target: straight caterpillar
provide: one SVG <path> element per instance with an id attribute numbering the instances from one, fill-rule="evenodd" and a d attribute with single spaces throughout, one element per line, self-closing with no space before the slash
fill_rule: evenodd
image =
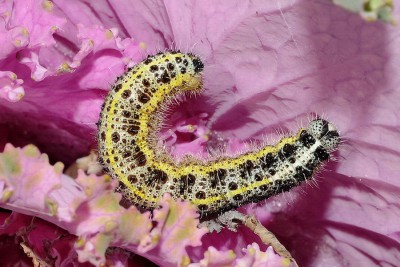
<path id="1" fill-rule="evenodd" d="M 250 202 L 257 202 L 290 189 L 304 181 L 311 179 L 314 173 L 330 158 L 330 154 L 336 149 L 340 141 L 339 135 L 334 125 L 322 119 L 316 119 L 310 122 L 306 129 L 300 129 L 295 136 L 282 138 L 275 146 L 266 146 L 256 151 L 251 151 L 233 158 L 227 156 L 206 162 L 194 159 L 177 162 L 163 149 L 157 145 L 157 138 L 162 124 L 163 112 L 170 102 L 180 94 L 199 93 L 202 89 L 202 73 L 204 66 L 200 58 L 192 54 L 185 54 L 178 51 L 170 51 L 149 57 L 129 70 L 117 79 L 103 104 L 98 125 L 99 160 L 109 174 L 120 181 L 120 190 L 132 203 L 145 209 L 157 208 L 159 201 L 164 193 L 170 193 L 173 198 L 187 200 L 196 205 L 201 215 L 215 214 L 239 207 Z"/>

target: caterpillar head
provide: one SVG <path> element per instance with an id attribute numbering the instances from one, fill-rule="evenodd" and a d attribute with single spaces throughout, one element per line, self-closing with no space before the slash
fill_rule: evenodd
<path id="1" fill-rule="evenodd" d="M 323 119 L 315 119 L 310 122 L 307 128 L 307 130 L 314 138 L 318 139 L 326 150 L 330 152 L 331 151 L 335 150 L 340 142 L 340 139 L 339 134 L 335 126 L 327 121 Z"/>

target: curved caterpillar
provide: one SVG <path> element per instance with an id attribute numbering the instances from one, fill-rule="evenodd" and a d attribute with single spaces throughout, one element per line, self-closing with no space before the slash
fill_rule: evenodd
<path id="1" fill-rule="evenodd" d="M 150 56 L 118 78 L 108 95 L 103 105 L 98 126 L 99 158 L 106 171 L 114 178 L 119 180 L 121 185 L 120 189 L 132 203 L 145 209 L 154 209 L 162 196 L 167 191 L 175 200 L 179 198 L 190 201 L 197 206 L 200 214 L 213 214 L 236 208 L 250 202 L 256 202 L 290 189 L 304 181 L 310 179 L 320 166 L 330 158 L 330 153 L 336 149 L 340 140 L 338 132 L 332 124 L 322 119 L 316 119 L 310 122 L 306 129 L 300 129 L 295 136 L 283 138 L 276 146 L 266 146 L 257 151 L 248 152 L 235 158 L 226 157 L 221 159 L 205 162 L 198 160 L 185 161 L 178 163 L 162 149 L 157 146 L 157 135 L 162 124 L 163 112 L 168 103 L 178 95 L 202 90 L 202 73 L 204 66 L 201 60 L 193 54 L 183 54 L 177 50 Z"/>

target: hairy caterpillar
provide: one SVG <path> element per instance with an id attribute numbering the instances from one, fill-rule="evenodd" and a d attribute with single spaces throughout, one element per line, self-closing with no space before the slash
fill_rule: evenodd
<path id="1" fill-rule="evenodd" d="M 170 51 L 149 57 L 119 77 L 108 95 L 102 108 L 98 125 L 98 135 L 100 162 L 111 176 L 122 183 L 121 190 L 131 202 L 145 209 L 154 209 L 162 196 L 167 191 L 175 199 L 179 198 L 190 201 L 197 206 L 201 214 L 212 214 L 236 208 L 250 202 L 256 202 L 289 189 L 312 177 L 319 167 L 330 158 L 330 153 L 335 150 L 340 140 L 338 132 L 332 124 L 322 119 L 316 119 L 310 122 L 306 129 L 300 129 L 295 136 L 283 138 L 274 146 L 266 146 L 257 151 L 252 151 L 233 158 L 226 157 L 206 162 L 192 159 L 181 162 L 177 162 L 162 149 L 157 146 L 157 135 L 161 126 L 162 111 L 174 97 L 180 94 L 200 92 L 202 88 L 202 73 L 204 66 L 201 60 L 193 54 L 185 54 L 178 51 Z"/>

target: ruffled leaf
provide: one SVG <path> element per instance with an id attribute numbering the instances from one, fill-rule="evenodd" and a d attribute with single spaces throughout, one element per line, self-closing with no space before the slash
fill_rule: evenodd
<path id="1" fill-rule="evenodd" d="M 28 146 L 23 149 L 16 149 L 10 145 L 6 145 L 4 152 L 0 154 L 0 180 L 1 188 L 0 195 L 1 203 L 10 204 L 16 208 L 23 207 L 28 210 L 35 210 L 50 214 L 55 214 L 56 210 L 52 203 L 55 201 L 49 197 L 49 193 L 59 187 L 63 168 L 63 164 L 59 163 L 53 166 L 49 164 L 47 155 L 42 155 L 36 147 L 32 146 Z"/>
<path id="2" fill-rule="evenodd" d="M 220 251 L 211 246 L 204 254 L 204 258 L 198 263 L 194 263 L 189 265 L 189 267 L 205 267 L 234 266 L 254 266 L 277 267 L 284 267 L 295 266 L 288 259 L 284 259 L 274 253 L 272 248 L 270 247 L 264 252 L 262 252 L 257 244 L 253 242 L 253 244 L 247 246 L 247 248 L 237 255 L 231 250 L 225 251 Z"/>
<path id="3" fill-rule="evenodd" d="M 158 259 L 152 259 L 156 262 L 162 263 L 164 266 L 187 265 L 190 261 L 189 257 L 186 251 L 186 246 L 200 246 L 202 236 L 209 231 L 203 228 L 201 229 L 198 228 L 198 220 L 192 220 L 198 217 L 195 207 L 186 202 L 180 201 L 175 202 L 170 196 L 166 195 L 161 202 L 162 204 L 162 208 L 154 211 L 154 215 L 153 219 L 156 223 L 156 227 L 151 232 L 147 238 L 147 242 L 139 248 L 144 252 L 149 251 L 150 256 L 156 252 Z"/>
<path id="4" fill-rule="evenodd" d="M 74 179 L 62 174 L 62 165 L 58 163 L 54 166 L 50 165 L 46 155 L 40 154 L 37 148 L 31 145 L 20 149 L 7 144 L 4 152 L 0 154 L 0 182 L 2 190 L 0 196 L 2 200 L 1 207 L 36 216 L 53 223 L 79 237 L 74 245 L 80 262 L 88 261 L 97 266 L 106 262 L 106 250 L 110 247 L 119 247 L 127 249 L 168 265 L 188 264 L 190 260 L 185 247 L 202 245 L 200 240 L 207 230 L 197 228 L 198 222 L 196 208 L 185 202 L 176 202 L 166 195 L 162 202 L 162 208 L 154 211 L 154 215 L 151 220 L 149 212 L 141 213 L 134 206 L 126 209 L 119 205 L 122 196 L 114 192 L 116 185 L 116 181 L 111 181 L 109 176 L 85 175 L 82 171 L 78 171 L 78 177 Z M 9 227 L 11 219 L 6 219 L 3 234 L 9 234 L 16 230 Z M 15 227 L 26 222 L 12 223 Z M 34 196 L 28 203 L 28 196 Z M 39 255 L 44 254 L 39 251 Z"/>
<path id="5" fill-rule="evenodd" d="M 20 100 L 24 97 L 25 93 L 24 89 L 21 85 L 23 84 L 23 80 L 17 78 L 16 74 L 12 72 L 6 71 L 0 71 L 0 98 L 6 99 L 7 100 L 11 102 L 16 102 Z"/>

